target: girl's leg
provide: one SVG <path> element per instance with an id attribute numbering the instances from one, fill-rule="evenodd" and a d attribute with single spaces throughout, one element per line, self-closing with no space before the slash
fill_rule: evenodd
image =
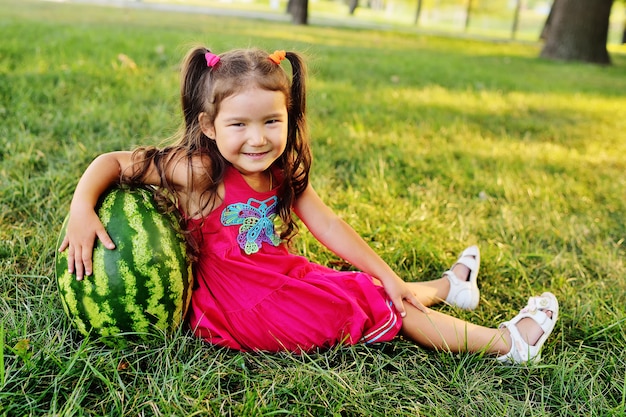
<path id="1" fill-rule="evenodd" d="M 445 300 L 449 292 L 450 286 L 449 280 L 446 278 L 440 278 L 432 281 L 416 282 L 408 282 L 407 284 L 410 286 L 413 293 L 422 304 L 427 307 L 440 303 Z"/>
<path id="2" fill-rule="evenodd" d="M 448 278 L 444 277 L 431 281 L 415 282 L 410 282 L 408 283 L 414 294 L 422 304 L 428 307 L 439 303 L 446 299 L 450 290 L 450 282 Z M 458 263 L 451 269 L 459 279 L 468 279 L 471 271 L 464 265 Z"/>
<path id="3" fill-rule="evenodd" d="M 511 350 L 511 337 L 508 328 L 497 329 L 476 325 L 436 311 L 431 311 L 427 314 L 406 303 L 407 316 L 403 318 L 402 334 L 424 347 L 455 352 L 483 352 L 503 355 Z M 544 333 L 541 328 L 533 319 L 525 318 L 516 325 L 524 340 L 533 347 Z M 551 311 L 546 312 L 551 318 Z"/>

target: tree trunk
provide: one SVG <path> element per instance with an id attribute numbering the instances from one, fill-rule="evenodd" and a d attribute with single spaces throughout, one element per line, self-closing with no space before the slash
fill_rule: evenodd
<path id="1" fill-rule="evenodd" d="M 288 4 L 288 10 L 292 17 L 292 23 L 298 25 L 304 25 L 308 24 L 308 0 L 290 0 Z"/>
<path id="2" fill-rule="evenodd" d="M 558 0 L 554 0 L 549 12 L 549 13 L 543 27 L 542 31 L 540 35 L 540 39 L 545 41 L 547 38 L 549 27 L 551 26 L 553 14 L 553 11 L 558 8 L 557 4 L 556 4 Z"/>
<path id="3" fill-rule="evenodd" d="M 422 9 L 422 1 L 424 0 L 417 0 L 417 7 L 415 16 L 414 20 L 414 24 L 418 25 L 420 17 Z"/>
<path id="4" fill-rule="evenodd" d="M 472 0 L 467 0 L 466 13 L 465 24 L 464 28 L 466 32 L 467 31 L 469 27 L 470 23 L 470 18 L 472 10 Z"/>
<path id="5" fill-rule="evenodd" d="M 511 33 L 511 39 L 515 39 L 517 32 L 519 24 L 519 18 L 521 6 L 521 1 L 523 0 L 516 0 L 516 4 L 515 8 L 514 15 L 513 23 Z"/>
<path id="6" fill-rule="evenodd" d="M 623 28 L 621 44 L 626 44 L 626 19 L 625 19 Z M 625 11 L 626 13 L 626 10 Z"/>
<path id="7" fill-rule="evenodd" d="M 358 0 L 349 0 L 349 13 L 351 16 L 354 15 L 355 11 L 358 6 Z"/>
<path id="8" fill-rule="evenodd" d="M 549 16 L 549 20 L 544 28 L 545 43 L 540 55 L 545 58 L 564 60 L 574 60 L 602 64 L 611 64 L 606 45 L 608 37 L 609 19 L 613 0 L 559 0 L 554 2 Z"/>

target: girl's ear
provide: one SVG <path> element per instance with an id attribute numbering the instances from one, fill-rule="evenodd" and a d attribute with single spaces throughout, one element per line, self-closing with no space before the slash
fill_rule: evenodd
<path id="1" fill-rule="evenodd" d="M 202 131 L 205 135 L 206 136 L 211 139 L 215 139 L 216 135 L 215 134 L 215 129 L 213 124 L 210 120 L 208 116 L 205 112 L 201 112 L 198 117 L 199 124 Z"/>

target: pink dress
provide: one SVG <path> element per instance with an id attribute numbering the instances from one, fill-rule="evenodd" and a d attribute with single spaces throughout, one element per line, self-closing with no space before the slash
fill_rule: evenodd
<path id="1" fill-rule="evenodd" d="M 196 335 L 211 343 L 245 351 L 282 351 L 301 352 L 343 344 L 382 342 L 392 340 L 400 330 L 401 320 L 382 287 L 375 284 L 369 275 L 358 272 L 342 272 L 309 262 L 306 258 L 289 253 L 274 231 L 273 219 L 276 215 L 276 190 L 262 193 L 254 191 L 235 168 L 229 167 L 225 179 L 225 201 L 208 215 L 203 224 L 195 220 L 189 226 L 202 225 L 196 236 L 202 238 L 200 259 L 195 266 L 196 286 L 193 291 L 188 323 Z"/>

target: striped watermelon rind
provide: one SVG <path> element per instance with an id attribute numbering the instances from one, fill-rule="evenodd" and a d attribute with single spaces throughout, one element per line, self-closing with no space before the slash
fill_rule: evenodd
<path id="1" fill-rule="evenodd" d="M 55 261 L 56 279 L 64 310 L 77 329 L 84 335 L 94 333 L 106 343 L 117 345 L 126 343 L 119 335 L 146 335 L 155 330 L 168 332 L 176 330 L 184 318 L 190 301 L 193 279 L 191 265 L 187 256 L 185 240 L 179 230 L 178 219 L 174 213 L 165 214 L 159 211 L 150 188 L 115 187 L 103 194 L 97 208 L 99 218 L 117 247 L 109 251 L 97 239 L 93 254 L 93 274 L 78 282 L 75 276 L 67 271 L 67 250 L 57 254 Z M 65 218 L 57 243 L 58 248 L 66 232 L 69 215 Z"/>

